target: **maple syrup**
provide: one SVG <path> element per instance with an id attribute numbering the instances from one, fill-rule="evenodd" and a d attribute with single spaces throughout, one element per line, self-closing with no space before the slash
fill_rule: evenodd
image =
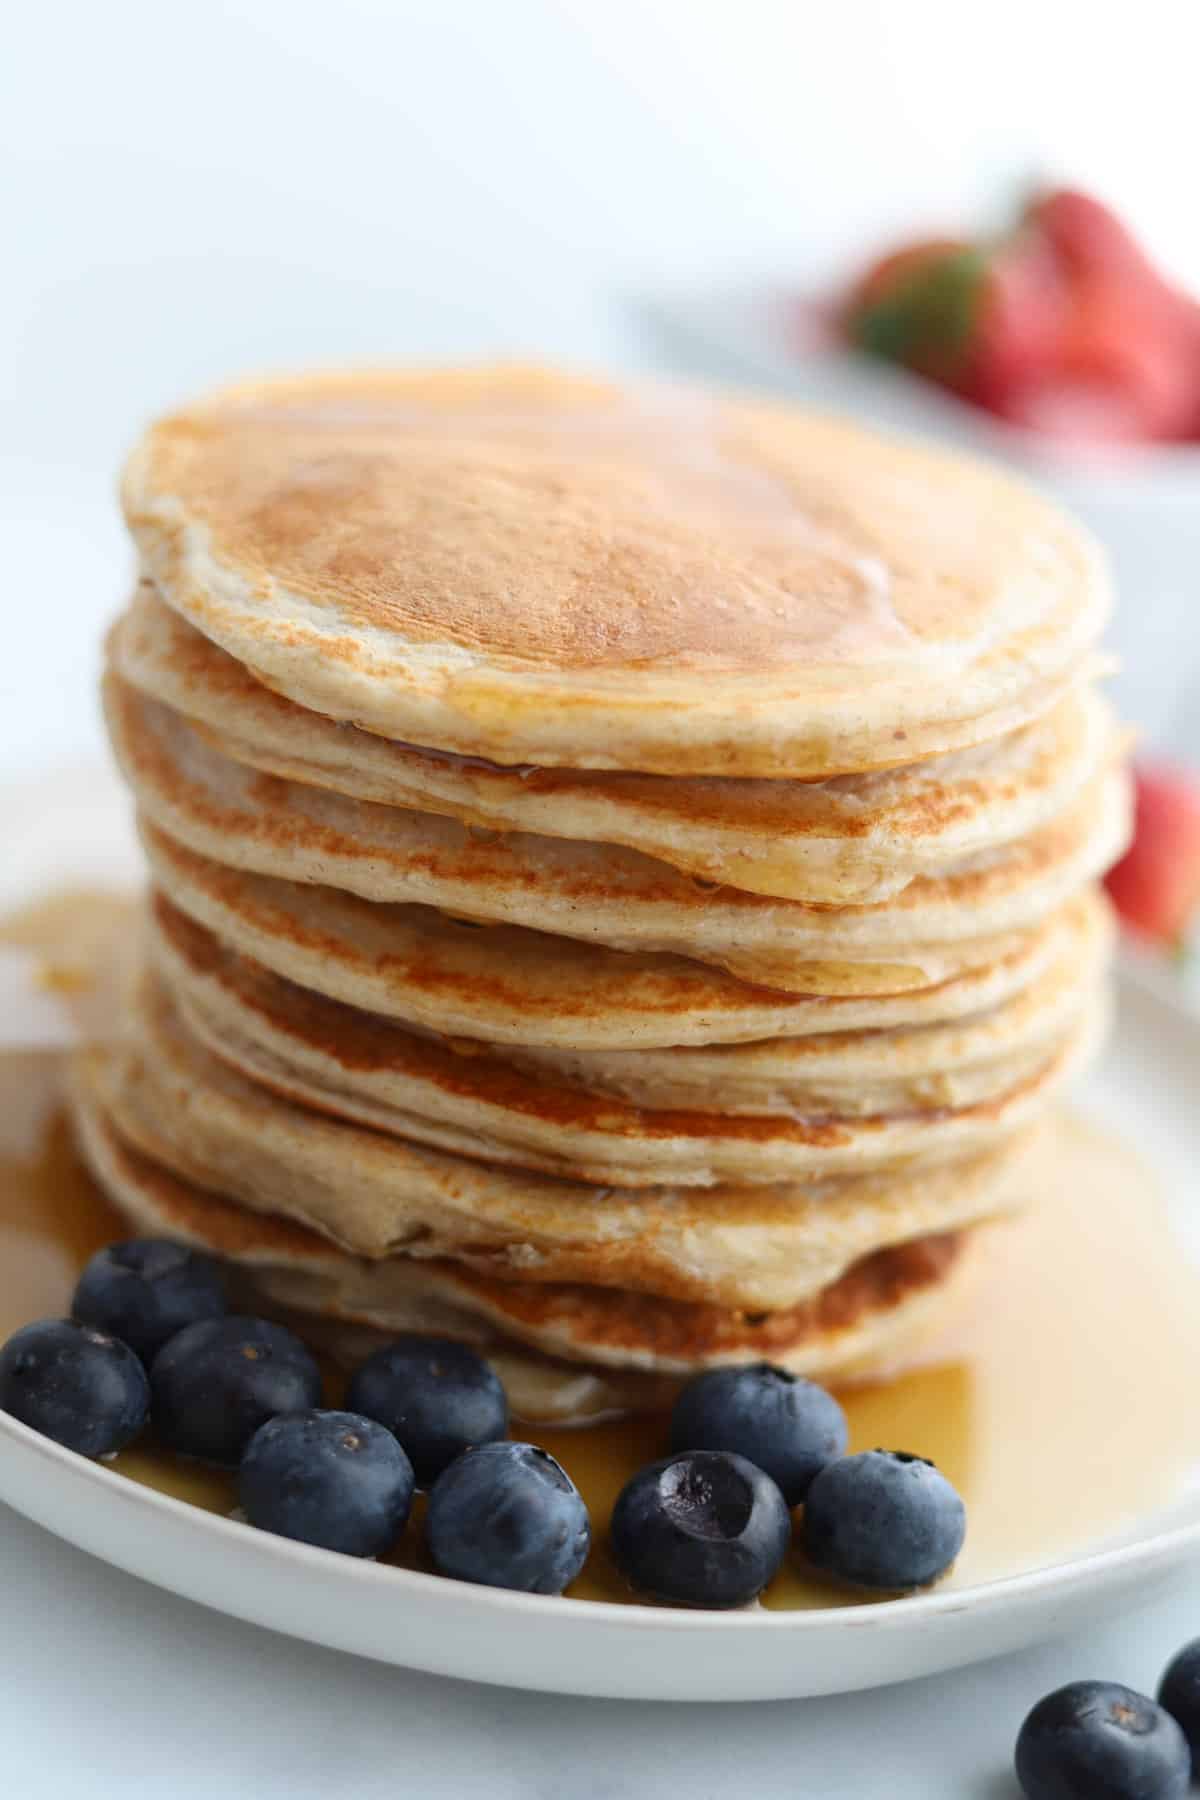
<path id="1" fill-rule="evenodd" d="M 932 1458 L 964 1496 L 968 1510 L 968 1541 L 949 1582 L 956 1586 L 1016 1573 L 1101 1543 L 1130 1522 L 1171 1504 L 1200 1465 L 1200 1415 L 1193 1398 L 1200 1361 L 1200 1275 L 1180 1252 L 1154 1179 L 1138 1158 L 1103 1131 L 1069 1116 L 1063 1120 L 1024 1217 L 995 1231 L 989 1270 L 957 1335 L 939 1345 L 936 1359 L 891 1381 L 843 1391 L 853 1448 L 899 1448 Z M 65 1312 L 79 1269 L 94 1250 L 128 1232 L 80 1164 L 58 1105 L 60 1065 L 55 1054 L 0 1054 L 0 1341 L 29 1320 Z M 666 1452 L 665 1420 L 649 1416 L 575 1429 L 514 1428 L 554 1453 L 578 1484 L 591 1513 L 597 1545 L 571 1593 L 580 1599 L 632 1600 L 604 1549 L 605 1525 L 619 1489 L 636 1468 Z M 235 1504 L 231 1477 L 141 1447 L 121 1454 L 113 1466 L 127 1477 L 211 1510 L 228 1513 Z M 806 1574 L 793 1558 L 763 1598 L 767 1607 L 792 1608 L 864 1603 Z M 390 1561 L 425 1568 L 418 1517 Z"/>

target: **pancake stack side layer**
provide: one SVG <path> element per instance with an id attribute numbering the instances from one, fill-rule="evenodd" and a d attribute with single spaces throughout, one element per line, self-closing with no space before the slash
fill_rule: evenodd
<path id="1" fill-rule="evenodd" d="M 1097 881 L 1128 841 L 1129 799 L 1121 734 L 1097 686 L 1108 597 L 1104 566 L 1084 533 L 1032 492 L 989 468 L 783 408 L 675 388 L 625 388 L 532 368 L 300 376 L 226 390 L 155 425 L 129 459 L 123 493 L 140 579 L 109 640 L 103 702 L 115 753 L 135 798 L 151 878 L 136 979 L 113 1039 L 78 1053 L 70 1092 L 87 1162 L 133 1228 L 204 1246 L 224 1258 L 243 1303 L 290 1319 L 346 1357 L 404 1329 L 442 1332 L 486 1348 L 523 1418 L 558 1422 L 662 1404 L 691 1371 L 761 1358 L 828 1380 L 883 1373 L 911 1359 L 962 1303 L 987 1261 L 992 1224 L 1033 1195 L 1046 1114 L 1104 1034 L 1111 923 Z"/>

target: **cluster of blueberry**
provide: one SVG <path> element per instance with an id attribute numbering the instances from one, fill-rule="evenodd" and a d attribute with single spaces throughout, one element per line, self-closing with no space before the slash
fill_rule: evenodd
<path id="1" fill-rule="evenodd" d="M 372 1355 L 349 1379 L 345 1410 L 323 1409 L 321 1372 L 306 1346 L 286 1326 L 228 1314 L 220 1272 L 209 1259 L 165 1240 L 134 1239 L 97 1252 L 79 1280 L 70 1317 L 26 1325 L 0 1349 L 0 1408 L 42 1433 L 91 1458 L 112 1455 L 132 1442 L 152 1420 L 156 1441 L 176 1453 L 237 1470 L 239 1502 L 250 1524 L 297 1540 L 358 1556 L 377 1555 L 397 1542 L 418 1487 L 427 1490 L 426 1541 L 437 1571 L 460 1579 L 536 1593 L 561 1593 L 581 1571 L 592 1541 L 589 1515 L 581 1495 L 556 1460 L 533 1444 L 510 1441 L 507 1397 L 494 1369 L 463 1344 L 409 1335 Z M 963 1542 L 966 1511 L 953 1488 L 928 1461 L 879 1450 L 848 1457 L 845 1416 L 834 1398 L 816 1385 L 765 1365 L 707 1372 L 683 1390 L 671 1418 L 671 1455 L 637 1472 L 616 1501 L 611 1524 L 612 1554 L 635 1589 L 668 1603 L 712 1607 L 747 1605 L 773 1579 L 792 1541 L 792 1508 L 803 1503 L 801 1538 L 809 1564 L 843 1581 L 884 1592 L 925 1586 L 950 1566 Z"/>
<path id="2" fill-rule="evenodd" d="M 792 1508 L 803 1504 L 799 1538 L 810 1566 L 858 1588 L 889 1592 L 927 1586 L 946 1571 L 957 1555 L 965 1534 L 965 1507 L 955 1490 L 931 1463 L 916 1457 L 879 1450 L 848 1456 L 846 1418 L 834 1397 L 817 1385 L 765 1364 L 709 1371 L 694 1378 L 678 1397 L 670 1422 L 671 1456 L 637 1472 L 618 1497 L 610 1525 L 616 1561 L 637 1589 L 674 1604 L 726 1607 L 748 1604 L 771 1582 L 792 1542 Z"/>
<path id="3" fill-rule="evenodd" d="M 406 1335 L 373 1355 L 350 1377 L 345 1411 L 321 1408 L 321 1371 L 296 1334 L 267 1320 L 228 1315 L 221 1276 L 212 1260 L 169 1242 L 138 1238 L 97 1252 L 79 1280 L 70 1319 L 43 1320 L 20 1329 L 0 1350 L 0 1408 L 84 1456 L 108 1457 L 132 1442 L 152 1419 L 157 1441 L 178 1453 L 237 1470 L 240 1503 L 251 1524 L 293 1539 L 358 1556 L 374 1556 L 393 1545 L 406 1525 L 416 1488 L 427 1490 L 426 1538 L 435 1568 L 458 1579 L 538 1593 L 560 1593 L 581 1572 L 592 1533 L 585 1502 L 561 1466 L 538 1446 L 509 1440 L 507 1396 L 493 1369 L 469 1348 L 446 1340 Z M 953 1487 L 926 1460 L 883 1450 L 847 1456 L 846 1418 L 836 1400 L 820 1387 L 767 1365 L 708 1371 L 683 1389 L 670 1420 L 671 1455 L 635 1473 L 617 1499 L 610 1526 L 613 1556 L 635 1589 L 673 1604 L 726 1608 L 751 1602 L 776 1574 L 792 1541 L 792 1508 L 803 1505 L 799 1535 L 809 1565 L 861 1588 L 893 1592 L 927 1585 L 947 1570 L 964 1540 L 965 1510 Z M 1174 1658 L 1154 1700 L 1115 1683 L 1077 1682 L 1048 1695 L 1029 1714 L 1017 1739 L 1016 1770 L 1026 1800 L 1181 1800 L 1200 1761 L 1200 1646 L 1199 1639 Z"/>
<path id="4" fill-rule="evenodd" d="M 1022 1725 L 1016 1748 L 1016 1774 L 1027 1800 L 1184 1800 L 1190 1789 L 1193 1771 L 1200 1777 L 1200 1640 L 1192 1641 L 1172 1660 L 1160 1683 L 1157 1702 L 1120 1684 L 1081 1680 L 1060 1688 L 1037 1703 Z"/>

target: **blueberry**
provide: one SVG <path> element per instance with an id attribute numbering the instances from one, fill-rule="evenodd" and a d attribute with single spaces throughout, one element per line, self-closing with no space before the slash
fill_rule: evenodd
<path id="1" fill-rule="evenodd" d="M 670 1436 L 671 1450 L 707 1449 L 733 1452 L 756 1464 L 775 1480 L 790 1507 L 802 1501 L 814 1477 L 827 1462 L 844 1454 L 847 1443 L 847 1422 L 841 1407 L 829 1393 L 812 1382 L 765 1363 L 750 1366 L 714 1369 L 693 1378 L 682 1391 L 672 1413 Z"/>
<path id="2" fill-rule="evenodd" d="M 408 1519 L 415 1485 L 411 1463 L 392 1434 L 384 1427 L 355 1413 L 313 1409 L 278 1415 L 260 1426 L 250 1441 L 240 1466 L 237 1488 L 241 1505 L 252 1525 L 295 1540 L 360 1557 L 377 1556 L 396 1540 Z"/>
<path id="3" fill-rule="evenodd" d="M 1158 1690 L 1158 1702 L 1180 1725 L 1188 1741 L 1193 1759 L 1200 1774 L 1200 1638 L 1186 1645 L 1169 1664 Z"/>
<path id="4" fill-rule="evenodd" d="M 507 1398 L 502 1383 L 489 1364 L 469 1348 L 450 1339 L 405 1334 L 374 1354 L 355 1372 L 347 1388 L 346 1406 L 383 1424 L 397 1437 L 411 1460 L 419 1487 L 428 1488 L 466 1448 L 505 1439 L 509 1421 Z"/>
<path id="5" fill-rule="evenodd" d="M 226 1466 L 236 1466 L 257 1428 L 277 1414 L 316 1407 L 321 1399 L 321 1377 L 313 1357 L 297 1337 L 285 1327 L 262 1319 L 233 1316 L 199 1321 L 178 1332 L 157 1354 L 150 1371 L 154 1426 L 161 1443 L 183 1454 Z"/>
<path id="6" fill-rule="evenodd" d="M 792 1520 L 777 1484 L 757 1466 L 735 1453 L 699 1450 L 678 1454 L 645 1467 L 632 1477 L 616 1500 L 611 1523 L 611 1543 L 616 1562 L 634 1587 L 650 1596 L 676 1604 L 714 1608 L 741 1607 L 754 1599 L 777 1573 L 790 1542 Z"/>
<path id="7" fill-rule="evenodd" d="M 165 1239 L 135 1238 L 100 1249 L 88 1262 L 75 1289 L 71 1315 L 123 1340 L 148 1364 L 167 1340 L 195 1321 L 223 1315 L 227 1311 L 223 1285 L 216 1263 L 205 1255 Z"/>
<path id="8" fill-rule="evenodd" d="M 959 1494 L 931 1462 L 903 1453 L 874 1450 L 833 1461 L 815 1477 L 807 1495 L 802 1524 L 802 1544 L 811 1564 L 852 1585 L 873 1589 L 912 1590 L 933 1582 L 953 1564 L 965 1537 L 966 1512 Z"/>
<path id="9" fill-rule="evenodd" d="M 145 1427 L 151 1397 L 144 1369 L 132 1350 L 118 1339 L 74 1320 L 50 1320 L 30 1324 L 17 1331 L 0 1350 L 0 1408 L 36 1431 L 90 1458 L 111 1455 L 132 1441 Z"/>
<path id="10" fill-rule="evenodd" d="M 430 1494 L 426 1523 L 427 1545 L 438 1573 L 469 1582 L 541 1594 L 558 1594 L 576 1578 L 585 1563 L 592 1540 L 588 1512 L 580 1494 L 557 1461 L 546 1452 L 530 1444 L 508 1441 L 487 1443 L 464 1451 L 439 1477 Z"/>
<path id="11" fill-rule="evenodd" d="M 1041 1700 L 1028 1715 L 1018 1735 L 1015 1757 L 1016 1775 L 1026 1800 L 1184 1800 L 1190 1785 L 1190 1758 L 1185 1737 L 1174 1719 L 1150 1699 L 1119 1684 L 1081 1680 L 1058 1689 Z"/>

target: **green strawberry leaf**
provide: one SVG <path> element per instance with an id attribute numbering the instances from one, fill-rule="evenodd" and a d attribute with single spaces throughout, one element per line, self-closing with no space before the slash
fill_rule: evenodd
<path id="1" fill-rule="evenodd" d="M 890 294 L 860 310 L 850 322 L 850 339 L 863 351 L 892 362 L 918 366 L 931 360 L 947 368 L 960 365 L 969 349 L 982 302 L 988 266 L 986 254 L 975 248 L 956 250 L 901 277 Z"/>

